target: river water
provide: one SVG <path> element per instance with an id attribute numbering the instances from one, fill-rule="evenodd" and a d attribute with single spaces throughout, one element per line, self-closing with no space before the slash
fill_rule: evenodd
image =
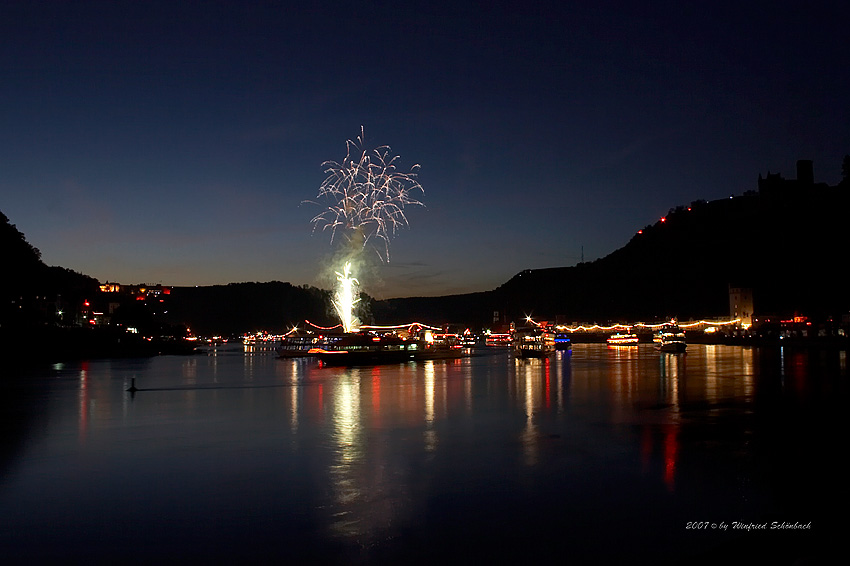
<path id="1" fill-rule="evenodd" d="M 323 368 L 310 359 L 280 360 L 271 351 L 221 347 L 200 355 L 72 362 L 38 369 L 6 370 L 1 381 L 4 427 L 0 469 L 0 555 L 4 563 L 59 562 L 153 562 L 395 563 L 491 561 L 533 563 L 552 558 L 568 563 L 694 563 L 769 557 L 775 564 L 820 558 L 839 536 L 848 499 L 845 469 L 847 385 L 846 352 L 691 345 L 685 355 L 660 354 L 649 345 L 613 348 L 604 345 L 578 344 L 548 360 L 515 361 L 505 350 L 483 349 L 464 359 L 357 368 Z M 771 529 L 773 522 L 806 528 Z M 140 391 L 128 394 L 132 378 Z"/>

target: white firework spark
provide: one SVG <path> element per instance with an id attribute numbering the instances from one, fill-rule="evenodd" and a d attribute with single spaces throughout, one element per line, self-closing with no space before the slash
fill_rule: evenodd
<path id="1" fill-rule="evenodd" d="M 336 272 L 338 284 L 337 292 L 332 302 L 340 319 L 344 332 L 353 332 L 357 331 L 359 324 L 358 318 L 353 314 L 355 305 L 360 301 L 359 294 L 359 281 L 355 278 L 351 276 L 351 263 L 346 261 L 342 273 Z"/>
<path id="2" fill-rule="evenodd" d="M 372 150 L 366 150 L 364 146 L 364 132 L 361 126 L 361 132 L 356 141 L 348 140 L 346 144 L 347 154 L 343 162 L 327 161 L 322 164 L 327 176 L 320 186 L 316 201 L 309 201 L 326 208 L 312 219 L 313 230 L 330 231 L 332 243 L 340 231 L 350 238 L 353 233 L 362 233 L 363 247 L 375 237 L 382 242 L 383 252 L 376 250 L 382 259 L 389 262 L 389 242 L 400 228 L 409 226 L 404 210 L 407 205 L 425 206 L 410 194 L 424 191 L 417 178 L 419 165 L 414 165 L 408 173 L 398 171 L 396 163 L 400 156 L 392 156 L 390 146 L 381 146 Z"/>

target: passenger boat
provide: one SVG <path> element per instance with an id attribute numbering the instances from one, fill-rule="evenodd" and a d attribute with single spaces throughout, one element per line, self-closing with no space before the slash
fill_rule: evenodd
<path id="1" fill-rule="evenodd" d="M 415 360 L 420 350 L 420 342 L 416 340 L 409 340 L 393 335 L 380 336 L 365 332 L 359 332 L 332 337 L 322 344 L 308 350 L 308 355 L 315 356 L 325 365 L 338 365 L 346 366 L 402 363 Z"/>
<path id="2" fill-rule="evenodd" d="M 415 360 L 432 360 L 460 358 L 464 355 L 462 339 L 457 334 L 445 333 L 438 333 L 427 331 L 423 333 L 420 341 L 419 346 L 414 355 Z"/>
<path id="3" fill-rule="evenodd" d="M 313 334 L 292 334 L 285 337 L 276 349 L 277 357 L 284 358 L 289 358 L 309 356 L 310 349 L 317 347 L 325 342 L 325 337 Z"/>
<path id="4" fill-rule="evenodd" d="M 613 346 L 633 346 L 638 344 L 639 340 L 637 334 L 632 334 L 618 333 L 611 336 L 607 339 L 607 344 Z"/>
<path id="5" fill-rule="evenodd" d="M 513 341 L 514 353 L 521 358 L 544 358 L 554 353 L 556 349 L 555 334 L 550 327 L 536 326 L 535 327 L 521 328 L 516 330 Z"/>
<path id="6" fill-rule="evenodd" d="M 670 353 L 681 353 L 686 351 L 687 346 L 684 332 L 677 328 L 660 331 L 655 337 L 654 342 L 657 350 Z"/>

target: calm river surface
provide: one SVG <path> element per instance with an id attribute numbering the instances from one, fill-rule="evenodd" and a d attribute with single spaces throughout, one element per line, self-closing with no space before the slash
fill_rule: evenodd
<path id="1" fill-rule="evenodd" d="M 279 360 L 270 351 L 223 348 L 201 355 L 75 362 L 28 370 L 4 370 L 0 383 L 4 424 L 0 460 L 0 562 L 139 562 L 410 563 L 427 561 L 536 563 L 553 557 L 561 563 L 708 563 L 770 557 L 774 564 L 821 558 L 847 523 L 846 417 L 848 378 L 845 352 L 690 345 L 686 355 L 659 354 L 649 345 L 616 348 L 579 343 L 547 361 L 516 361 L 504 350 L 481 350 L 461 360 L 356 368 L 322 368 L 311 359 Z M 804 529 L 770 529 L 772 522 L 809 526 Z M 125 393 L 134 377 L 140 392 Z M 768 529 L 743 530 L 751 523 Z"/>

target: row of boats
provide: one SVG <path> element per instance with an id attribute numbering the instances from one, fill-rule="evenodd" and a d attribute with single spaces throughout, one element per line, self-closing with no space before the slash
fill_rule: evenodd
<path id="1" fill-rule="evenodd" d="M 535 325 L 530 327 L 517 330 L 513 335 L 512 343 L 516 354 L 522 358 L 544 357 L 552 354 L 558 349 L 570 349 L 570 340 L 557 333 L 550 327 L 543 325 Z M 686 351 L 687 345 L 684 332 L 677 327 L 671 326 L 659 332 L 652 337 L 656 349 L 661 352 L 674 353 L 682 353 Z M 606 341 L 608 345 L 617 347 L 624 346 L 637 346 L 640 338 L 635 334 L 618 333 L 609 337 Z"/>
<path id="2" fill-rule="evenodd" d="M 653 337 L 653 343 L 658 351 L 671 353 L 681 353 L 686 351 L 687 345 L 684 332 L 677 328 L 670 328 L 656 333 Z M 635 334 L 630 334 L 618 333 L 608 338 L 607 342 L 609 346 L 636 346 L 639 342 L 639 337 Z"/>
<path id="3" fill-rule="evenodd" d="M 468 354 L 475 341 L 469 336 L 441 332 L 425 331 L 413 334 L 363 332 L 335 334 L 322 334 L 308 333 L 287 336 L 276 350 L 280 358 L 312 356 L 319 359 L 323 365 L 366 365 L 460 358 Z M 560 350 L 571 350 L 571 339 L 563 333 L 557 333 L 551 325 L 535 323 L 527 327 L 516 328 L 496 341 L 487 340 L 487 344 L 512 348 L 514 355 L 520 358 L 545 358 Z M 665 352 L 684 352 L 686 348 L 685 335 L 677 328 L 671 328 L 658 333 L 655 337 L 656 349 Z M 616 334 L 607 339 L 610 346 L 632 346 L 638 344 L 638 337 L 634 334 Z"/>
<path id="4" fill-rule="evenodd" d="M 309 334 L 290 336 L 285 339 L 277 350 L 279 357 L 286 358 L 310 356 L 318 359 L 325 365 L 368 365 L 430 360 L 461 358 L 470 343 L 456 334 L 423 332 L 414 336 L 404 336 L 392 333 L 380 334 L 369 332 L 357 332 L 341 334 Z"/>
<path id="5" fill-rule="evenodd" d="M 289 358 L 310 356 L 318 359 L 325 365 L 367 365 L 432 360 L 455 359 L 469 354 L 476 341 L 469 336 L 435 332 L 423 332 L 413 335 L 402 335 L 391 333 L 358 332 L 341 334 L 309 334 L 292 335 L 285 338 L 276 350 L 280 358 Z M 497 345 L 486 342 L 491 345 L 512 347 L 518 357 L 544 357 L 558 350 L 571 349 L 570 338 L 555 335 L 550 329 L 537 328 L 533 330 L 519 330 L 510 334 L 510 340 L 500 339 Z"/>

